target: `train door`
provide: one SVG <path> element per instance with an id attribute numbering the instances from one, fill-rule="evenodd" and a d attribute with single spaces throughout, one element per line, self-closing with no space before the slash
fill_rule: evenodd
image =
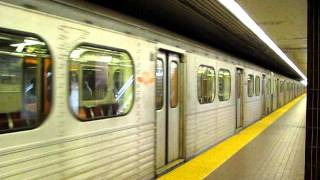
<path id="1" fill-rule="evenodd" d="M 236 109 L 236 130 L 241 130 L 239 129 L 243 128 L 244 109 L 243 104 L 244 106 L 244 92 L 243 75 L 244 77 L 243 69 L 239 68 L 237 68 L 236 73 Z"/>
<path id="2" fill-rule="evenodd" d="M 263 116 L 266 115 L 266 75 L 264 74 L 262 74 L 262 89 L 261 93 L 262 97 L 262 114 Z"/>
<path id="3" fill-rule="evenodd" d="M 180 106 L 183 106 L 179 104 L 180 92 L 179 87 L 181 87 L 182 81 L 179 80 L 180 76 L 179 70 L 181 65 L 180 64 L 180 55 L 176 53 L 165 51 L 159 51 L 157 56 L 156 71 L 156 138 L 156 166 L 158 170 L 166 167 L 166 165 L 173 164 L 180 158 L 181 142 L 180 133 Z"/>

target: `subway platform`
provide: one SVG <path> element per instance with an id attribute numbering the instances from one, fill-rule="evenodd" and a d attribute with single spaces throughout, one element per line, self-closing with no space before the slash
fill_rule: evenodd
<path id="1" fill-rule="evenodd" d="M 162 176 L 158 179 L 187 179 L 228 180 L 257 180 L 270 179 L 275 180 L 280 179 L 297 180 L 304 179 L 305 145 L 305 130 L 306 108 L 306 96 L 302 95 L 281 108 L 260 120 L 237 134 L 215 146 L 207 151 L 165 175 Z"/>

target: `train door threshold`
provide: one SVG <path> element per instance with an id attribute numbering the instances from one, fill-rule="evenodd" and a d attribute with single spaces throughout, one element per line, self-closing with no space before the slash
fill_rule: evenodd
<path id="1" fill-rule="evenodd" d="M 184 159 L 178 159 L 160 168 L 156 171 L 156 175 L 159 176 L 163 175 L 168 172 L 172 170 L 178 166 L 184 163 L 185 162 Z"/>

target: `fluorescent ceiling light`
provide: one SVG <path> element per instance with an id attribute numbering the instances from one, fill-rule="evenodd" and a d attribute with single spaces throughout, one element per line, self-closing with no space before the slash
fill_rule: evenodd
<path id="1" fill-rule="evenodd" d="M 46 45 L 42 42 L 40 42 L 35 40 L 25 39 L 23 43 L 12 44 L 9 46 L 16 47 L 17 47 L 16 51 L 18 52 L 22 52 L 25 46 L 40 45 Z"/>
<path id="2" fill-rule="evenodd" d="M 254 33 L 265 43 L 282 59 L 294 70 L 301 76 L 304 81 L 307 81 L 307 78 L 299 69 L 282 51 L 265 33 L 254 21 L 241 7 L 238 3 L 233 0 L 218 0 L 219 2 L 233 14 L 245 25 Z"/>
<path id="3" fill-rule="evenodd" d="M 300 82 L 305 86 L 307 86 L 307 80 L 303 80 L 301 81 Z"/>
<path id="4" fill-rule="evenodd" d="M 99 61 L 99 62 L 103 62 L 107 63 L 112 61 L 112 56 L 102 56 Z"/>
<path id="5" fill-rule="evenodd" d="M 75 59 L 76 59 L 80 58 L 81 54 L 85 52 L 87 50 L 80 49 L 76 49 L 72 51 L 70 55 L 70 58 Z"/>

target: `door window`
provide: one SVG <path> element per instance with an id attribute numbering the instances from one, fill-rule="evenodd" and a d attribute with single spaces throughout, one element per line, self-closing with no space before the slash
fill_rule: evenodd
<path id="1" fill-rule="evenodd" d="M 266 86 L 267 92 L 266 90 L 267 95 L 270 95 L 271 93 L 271 80 L 269 77 L 267 80 Z"/>
<path id="2" fill-rule="evenodd" d="M 254 94 L 254 76 L 250 74 L 248 76 L 248 97 L 252 97 Z"/>
<path id="3" fill-rule="evenodd" d="M 274 80 L 274 92 L 273 90 L 274 94 L 275 94 L 279 93 L 277 92 L 278 86 L 277 80 Z"/>
<path id="4" fill-rule="evenodd" d="M 177 62 L 172 61 L 170 65 L 170 80 L 171 84 L 170 95 L 170 102 L 171 108 L 173 108 L 177 107 L 178 103 L 178 66 Z"/>
<path id="5" fill-rule="evenodd" d="M 162 59 L 157 59 L 156 70 L 156 109 L 158 110 L 162 109 L 163 105 L 164 97 L 164 64 Z"/>
<path id="6" fill-rule="evenodd" d="M 256 96 L 260 96 L 260 77 L 258 76 L 256 76 L 255 81 L 255 94 Z"/>

